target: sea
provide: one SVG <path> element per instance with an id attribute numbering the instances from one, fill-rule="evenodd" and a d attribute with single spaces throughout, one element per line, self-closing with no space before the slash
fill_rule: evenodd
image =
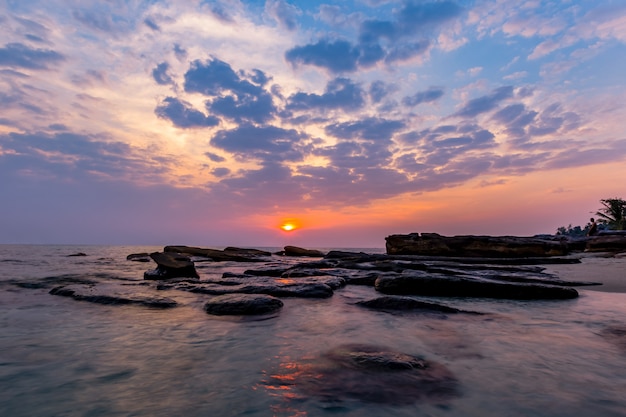
<path id="1" fill-rule="evenodd" d="M 136 283 L 143 282 L 143 273 L 156 265 L 125 260 L 128 254 L 158 251 L 163 247 L 67 245 L 0 245 L 0 417 L 177 416 L 194 417 L 225 416 L 362 416 L 573 417 L 626 416 L 626 294 L 581 287 L 577 299 L 554 301 L 522 301 L 458 298 L 440 298 L 436 302 L 483 315 L 416 314 L 375 311 L 356 306 L 355 302 L 379 296 L 373 287 L 351 285 L 335 290 L 333 297 L 322 299 L 284 298 L 281 311 L 263 317 L 211 316 L 202 309 L 209 296 L 174 290 L 162 291 L 180 304 L 172 310 L 133 305 L 101 305 L 48 294 L 50 289 L 27 283 L 59 281 L 68 277 Z M 337 347 L 352 343 L 380 346 L 442 365 L 454 375 L 459 384 L 455 395 L 439 398 L 421 397 L 398 402 L 371 401 L 366 398 L 316 395 L 314 390 L 300 391 L 298 378 L 304 365 Z M 244 270 L 250 266 L 234 262 L 197 263 L 200 279 Z M 343 386 L 370 384 L 375 397 L 377 378 L 347 377 L 340 381 Z M 384 253 L 382 249 L 338 248 L 342 250 Z M 320 375 L 317 384 L 326 384 L 333 375 Z M 80 252 L 87 256 L 67 256 Z"/>

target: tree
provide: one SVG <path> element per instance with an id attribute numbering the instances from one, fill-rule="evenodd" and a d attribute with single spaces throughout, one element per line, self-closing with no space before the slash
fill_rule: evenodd
<path id="1" fill-rule="evenodd" d="M 609 199 L 603 199 L 599 201 L 603 206 L 596 214 L 600 219 L 599 221 L 606 224 L 610 229 L 623 230 L 626 228 L 626 200 L 619 198 L 611 198 Z"/>

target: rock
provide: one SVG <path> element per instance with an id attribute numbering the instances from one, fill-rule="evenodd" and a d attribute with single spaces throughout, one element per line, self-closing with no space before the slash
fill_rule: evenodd
<path id="1" fill-rule="evenodd" d="M 254 315 L 271 313 L 282 308 L 283 302 L 277 298 L 267 295 L 231 294 L 214 297 L 205 304 L 204 309 L 208 314 L 219 315 Z"/>
<path id="2" fill-rule="evenodd" d="M 335 402 L 357 400 L 366 403 L 373 403 L 389 405 L 409 405 L 419 401 L 440 403 L 459 395 L 458 381 L 451 371 L 439 363 L 379 346 L 362 344 L 347 344 L 336 347 L 317 358 L 306 358 L 272 373 L 268 384 L 283 386 L 287 384 L 290 397 L 298 399 L 297 394 L 301 395 L 303 399 L 313 396 L 327 402 Z"/>
<path id="3" fill-rule="evenodd" d="M 474 314 L 482 314 L 480 313 L 466 311 L 440 304 L 413 299 L 408 297 L 386 296 L 369 300 L 356 302 L 356 304 L 365 307 L 380 310 L 388 310 L 411 311 L 429 312 L 453 314 L 463 313 Z"/>
<path id="4" fill-rule="evenodd" d="M 144 296 L 135 294 L 120 294 L 106 286 L 88 286 L 73 285 L 69 286 L 64 286 L 56 287 L 49 291 L 50 294 L 74 298 L 74 300 L 85 301 L 99 304 L 116 305 L 126 305 L 131 304 L 163 309 L 175 307 L 177 305 L 176 301 L 168 298 Z"/>
<path id="5" fill-rule="evenodd" d="M 383 275 L 376 280 L 375 286 L 376 290 L 382 293 L 392 295 L 414 295 L 448 297 L 465 297 L 532 300 L 537 299 L 569 299 L 578 297 L 578 292 L 572 288 L 545 284 L 500 282 L 488 279 L 484 279 L 468 276 L 453 276 L 427 273 L 420 271 L 413 271 L 409 274 Z"/>
<path id="6" fill-rule="evenodd" d="M 168 253 L 170 252 L 184 254 L 192 256 L 207 258 L 215 262 L 224 261 L 247 262 L 258 262 L 265 261 L 267 256 L 271 256 L 272 253 L 250 249 L 228 248 L 231 251 L 185 246 L 165 246 L 163 251 Z"/>
<path id="7" fill-rule="evenodd" d="M 67 257 L 84 257 L 88 255 L 82 252 L 79 252 L 77 253 L 67 255 Z"/>
<path id="8" fill-rule="evenodd" d="M 129 254 L 126 259 L 130 261 L 141 262 L 150 262 L 151 258 L 149 253 L 137 253 L 133 254 Z"/>
<path id="9" fill-rule="evenodd" d="M 324 257 L 325 255 L 324 253 L 318 250 L 306 249 L 294 246 L 284 246 L 284 256 L 309 257 Z"/>
<path id="10" fill-rule="evenodd" d="M 588 238 L 585 250 L 588 252 L 622 252 L 626 251 L 626 234 L 617 233 L 613 234 L 603 233 L 602 235 L 598 235 Z"/>
<path id="11" fill-rule="evenodd" d="M 144 274 L 144 279 L 154 280 L 174 278 L 184 277 L 199 278 L 199 276 L 192 261 L 187 256 L 171 252 L 155 252 L 150 254 L 150 258 L 154 260 L 158 265 L 156 269 L 151 271 L 146 271 Z"/>
<path id="12" fill-rule="evenodd" d="M 503 257 L 516 258 L 562 256 L 568 254 L 568 248 L 566 240 L 549 240 L 544 238 L 504 236 L 500 237 L 486 236 L 461 236 L 447 237 L 432 233 L 413 233 L 406 235 L 393 235 L 386 237 L 386 250 L 389 255 L 419 255 L 465 257 Z"/>

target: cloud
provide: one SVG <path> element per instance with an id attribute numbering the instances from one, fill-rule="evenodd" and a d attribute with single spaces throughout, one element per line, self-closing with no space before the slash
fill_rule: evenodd
<path id="1" fill-rule="evenodd" d="M 302 158 L 302 154 L 299 149 L 299 142 L 306 137 L 306 136 L 293 129 L 285 129 L 273 126 L 256 126 L 249 124 L 242 124 L 236 128 L 217 132 L 210 141 L 211 145 L 246 158 L 258 158 L 267 161 L 273 161 L 298 160 Z"/>
<path id="2" fill-rule="evenodd" d="M 386 97 L 390 94 L 398 90 L 398 88 L 395 84 L 387 83 L 378 79 L 370 84 L 369 94 L 371 99 L 373 103 L 378 103 L 382 101 Z"/>
<path id="3" fill-rule="evenodd" d="M 283 0 L 268 0 L 265 5 L 265 12 L 279 23 L 280 26 L 290 31 L 293 31 L 297 29 L 297 17 L 302 15 L 302 11 L 294 5 L 290 4 Z"/>
<path id="4" fill-rule="evenodd" d="M 219 118 L 211 115 L 208 116 L 201 112 L 192 108 L 190 104 L 173 97 L 167 97 L 155 108 L 155 113 L 158 117 L 172 121 L 175 126 L 182 128 L 192 128 L 217 126 L 220 122 Z"/>
<path id="5" fill-rule="evenodd" d="M 333 109 L 342 109 L 346 111 L 352 111 L 357 110 L 363 107 L 365 103 L 365 93 L 360 86 L 349 79 L 345 78 L 336 78 L 328 83 L 324 93 L 320 95 L 312 93 L 299 92 L 289 97 L 287 106 L 287 110 Z"/>
<path id="6" fill-rule="evenodd" d="M 490 94 L 470 100 L 464 104 L 460 110 L 452 115 L 455 116 L 467 118 L 468 117 L 474 117 L 480 114 L 488 112 L 496 108 L 503 101 L 513 96 L 513 86 L 504 86 L 493 90 Z"/>
<path id="7" fill-rule="evenodd" d="M 311 65 L 327 69 L 333 73 L 352 72 L 357 69 L 357 65 L 361 52 L 359 48 L 354 46 L 349 42 L 344 40 L 321 40 L 316 43 L 292 48 L 285 53 L 285 59 L 293 65 Z"/>
<path id="8" fill-rule="evenodd" d="M 22 68 L 36 70 L 48 70 L 50 65 L 54 65 L 66 60 L 65 56 L 55 51 L 47 49 L 34 49 L 20 43 L 11 43 L 0 49 L 0 66 L 5 66 L 15 68 Z"/>
<path id="9" fill-rule="evenodd" d="M 438 87 L 431 86 L 427 90 L 423 91 L 417 93 L 412 96 L 407 96 L 402 99 L 402 103 L 407 106 L 416 106 L 422 103 L 432 102 L 437 100 L 444 95 L 444 91 L 442 87 Z"/>
<path id="10" fill-rule="evenodd" d="M 158 31 L 157 32 L 161 30 L 159 26 L 153 19 L 148 17 L 144 19 L 144 24 L 154 31 Z"/>
<path id="11" fill-rule="evenodd" d="M 156 82 L 161 85 L 173 85 L 174 83 L 173 78 L 168 74 L 169 66 L 168 62 L 164 62 L 157 65 L 157 67 L 153 69 L 152 74 L 153 77 Z"/>
<path id="12" fill-rule="evenodd" d="M 405 123 L 397 120 L 389 120 L 378 118 L 368 118 L 358 121 L 332 124 L 325 127 L 325 132 L 337 138 L 346 139 L 382 140 L 390 140 L 395 133 L 405 127 Z"/>

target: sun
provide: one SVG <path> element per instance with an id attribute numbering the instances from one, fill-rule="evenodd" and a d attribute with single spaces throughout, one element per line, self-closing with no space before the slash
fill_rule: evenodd
<path id="1" fill-rule="evenodd" d="M 287 232 L 292 231 L 296 229 L 296 226 L 292 223 L 285 223 L 280 226 L 280 227 L 282 230 L 287 231 Z"/>

